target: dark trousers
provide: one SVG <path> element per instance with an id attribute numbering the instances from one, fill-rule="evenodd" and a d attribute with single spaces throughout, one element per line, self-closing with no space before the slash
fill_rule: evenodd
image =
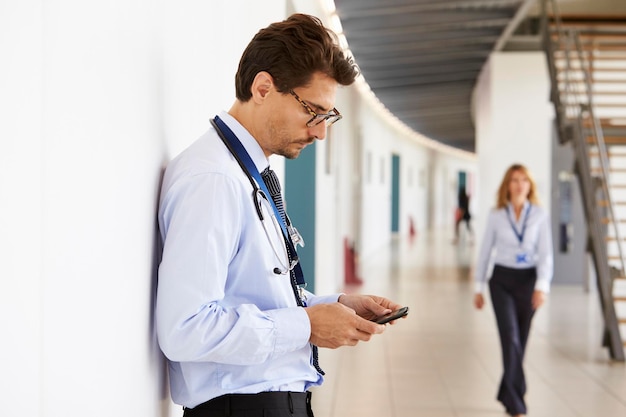
<path id="1" fill-rule="evenodd" d="M 263 392 L 256 394 L 229 394 L 218 397 L 192 408 L 185 408 L 184 413 L 184 417 L 313 417 L 313 413 L 311 407 L 311 392 Z"/>
<path id="2" fill-rule="evenodd" d="M 527 412 L 524 396 L 526 392 L 526 383 L 523 368 L 523 361 L 532 318 L 535 311 L 532 307 L 532 297 L 536 280 L 536 269 L 512 269 L 496 265 L 489 283 L 490 293 L 499 331 L 504 371 L 497 397 L 510 415 L 523 414 Z"/>

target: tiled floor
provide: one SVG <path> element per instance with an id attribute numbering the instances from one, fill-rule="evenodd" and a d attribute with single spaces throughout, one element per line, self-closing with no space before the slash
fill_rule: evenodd
<path id="1" fill-rule="evenodd" d="M 364 283 L 359 292 L 385 295 L 411 308 L 409 317 L 386 329 L 385 333 L 355 347 L 320 351 L 321 362 L 327 373 L 326 384 L 314 390 L 314 410 L 317 417 L 505 417 L 504 408 L 494 399 L 501 372 L 499 343 L 493 314 L 489 301 L 481 312 L 473 308 L 470 274 L 475 248 L 467 245 L 451 246 L 450 233 L 418 237 L 413 243 L 398 240 L 359 266 Z M 554 286 L 548 302 L 535 316 L 525 363 L 528 384 L 527 403 L 530 417 L 626 417 L 626 365 L 609 361 L 607 351 L 600 346 L 601 330 L 598 296 L 577 287 Z"/>

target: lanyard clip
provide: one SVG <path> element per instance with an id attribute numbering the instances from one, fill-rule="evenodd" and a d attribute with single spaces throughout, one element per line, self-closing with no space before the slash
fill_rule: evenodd
<path id="1" fill-rule="evenodd" d="M 306 305 L 307 296 L 304 290 L 306 288 L 307 284 L 306 283 L 298 285 L 298 290 L 299 296 L 301 301 Z"/>
<path id="2" fill-rule="evenodd" d="M 305 244 L 303 237 L 293 225 L 289 224 L 289 226 L 287 226 L 290 237 L 295 248 L 299 245 L 304 248 Z"/>

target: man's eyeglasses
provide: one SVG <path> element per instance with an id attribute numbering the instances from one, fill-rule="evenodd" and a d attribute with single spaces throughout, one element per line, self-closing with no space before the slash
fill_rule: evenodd
<path id="1" fill-rule="evenodd" d="M 342 116 L 339 111 L 334 107 L 329 114 L 318 114 L 292 90 L 289 90 L 290 94 L 303 106 L 312 117 L 307 123 L 306 122 L 307 127 L 313 127 L 325 121 L 327 127 L 333 124 L 342 118 Z"/>

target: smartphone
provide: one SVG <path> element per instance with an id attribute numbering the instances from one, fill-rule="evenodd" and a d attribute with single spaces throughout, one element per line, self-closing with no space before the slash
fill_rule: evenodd
<path id="1" fill-rule="evenodd" d="M 409 308 L 405 306 L 401 308 L 386 315 L 371 320 L 379 324 L 385 324 L 389 322 L 405 316 L 409 313 L 408 312 Z"/>

